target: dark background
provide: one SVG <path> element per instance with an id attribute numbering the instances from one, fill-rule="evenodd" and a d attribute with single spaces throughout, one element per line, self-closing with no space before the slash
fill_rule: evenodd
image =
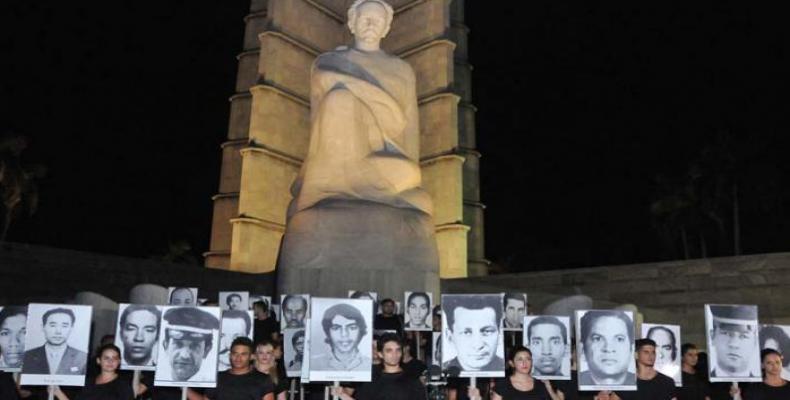
<path id="1" fill-rule="evenodd" d="M 712 4 L 564 4 L 554 1 L 504 2 L 466 1 L 466 22 L 470 29 L 470 59 L 473 66 L 473 101 L 477 107 L 477 133 L 485 214 L 487 255 L 500 269 L 515 271 L 612 264 L 735 254 L 734 237 L 740 237 L 742 254 L 788 250 L 790 241 L 788 138 L 788 43 L 783 10 L 725 1 Z M 173 242 L 189 242 L 195 259 L 208 248 L 213 196 L 218 189 L 221 144 L 225 139 L 229 109 L 248 2 L 118 1 L 97 3 L 7 0 L 0 4 L 1 93 L 0 133 L 24 134 L 30 142 L 22 157 L 26 165 L 46 165 L 47 175 L 39 181 L 40 205 L 35 216 L 14 221 L 8 240 L 137 257 L 162 256 Z"/>

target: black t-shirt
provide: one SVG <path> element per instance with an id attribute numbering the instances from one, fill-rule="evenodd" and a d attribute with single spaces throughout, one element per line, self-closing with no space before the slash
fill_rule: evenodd
<path id="1" fill-rule="evenodd" d="M 405 373 L 410 376 L 417 378 L 419 378 L 427 368 L 426 364 L 416 358 L 412 358 L 408 363 L 403 363 L 402 367 Z"/>
<path id="2" fill-rule="evenodd" d="M 272 341 L 272 333 L 279 332 L 279 323 L 271 316 L 264 320 L 255 320 L 254 325 L 254 340 L 256 343 L 261 341 L 265 339 L 265 340 Z"/>
<path id="3" fill-rule="evenodd" d="M 268 374 L 262 374 L 272 381 L 273 387 L 273 393 L 276 395 L 280 393 L 285 392 L 289 390 L 289 382 L 287 377 L 284 371 L 279 371 L 278 367 L 278 379 L 276 384 L 274 381 Z"/>
<path id="4" fill-rule="evenodd" d="M 131 382 L 125 379 L 119 377 L 109 382 L 101 384 L 96 384 L 94 379 L 87 379 L 86 384 L 77 396 L 75 400 L 133 400 L 135 397 L 132 389 Z"/>
<path id="5" fill-rule="evenodd" d="M 504 400 L 550 400 L 550 397 L 544 383 L 538 379 L 534 379 L 533 389 L 528 391 L 523 391 L 514 387 L 509 377 L 498 379 L 495 384 L 493 390 L 496 393 Z"/>
<path id="6" fill-rule="evenodd" d="M 237 375 L 232 374 L 228 371 L 220 372 L 217 377 L 217 388 L 206 390 L 206 396 L 212 400 L 260 400 L 267 394 L 274 392 L 274 386 L 270 378 L 266 375 L 253 370 L 247 374 Z"/>
<path id="7" fill-rule="evenodd" d="M 447 388 L 452 389 L 456 391 L 457 400 L 471 400 L 468 396 L 468 391 L 470 382 L 469 378 L 463 378 L 451 377 L 447 379 Z M 490 378 L 477 378 L 477 387 L 482 395 L 485 396 L 488 391 L 488 388 L 490 384 Z"/>
<path id="8" fill-rule="evenodd" d="M 0 372 L 0 399 L 7 400 L 19 400 L 17 389 L 11 373 L 4 372 Z"/>
<path id="9" fill-rule="evenodd" d="M 693 374 L 682 372 L 682 387 L 677 388 L 677 400 L 705 400 L 705 396 L 709 396 L 710 391 L 708 383 L 702 379 L 697 374 Z"/>
<path id="10" fill-rule="evenodd" d="M 645 380 L 637 379 L 637 391 L 616 391 L 617 395 L 624 400 L 669 400 L 675 397 L 676 391 L 675 383 L 673 379 L 658 372 L 652 380 Z"/>
<path id="11" fill-rule="evenodd" d="M 374 330 L 395 330 L 399 335 L 403 333 L 403 325 L 399 316 L 397 315 L 393 315 L 389 317 L 385 316 L 382 314 L 377 314 L 374 319 Z"/>
<path id="12" fill-rule="evenodd" d="M 744 400 L 786 400 L 790 399 L 790 384 L 786 380 L 784 386 L 769 386 L 762 382 L 751 386 L 747 388 L 742 389 Z"/>
<path id="13" fill-rule="evenodd" d="M 551 383 L 555 391 L 560 391 L 564 394 L 565 400 L 578 400 L 579 398 L 578 383 L 576 371 L 572 371 L 571 376 L 571 380 L 552 380 Z"/>
<path id="14" fill-rule="evenodd" d="M 381 372 L 374 381 L 363 384 L 355 391 L 354 398 L 358 400 L 427 400 L 427 396 L 425 388 L 418 378 L 409 375 L 404 372 L 394 373 Z"/>

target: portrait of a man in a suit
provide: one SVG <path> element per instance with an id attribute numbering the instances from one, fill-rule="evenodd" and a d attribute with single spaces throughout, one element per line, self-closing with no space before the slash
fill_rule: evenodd
<path id="1" fill-rule="evenodd" d="M 73 311 L 67 308 L 57 307 L 46 311 L 42 317 L 43 332 L 45 339 L 45 344 L 25 352 L 23 364 L 23 374 L 75 375 L 85 375 L 87 354 L 68 345 L 68 340 L 75 325 L 75 315 Z"/>

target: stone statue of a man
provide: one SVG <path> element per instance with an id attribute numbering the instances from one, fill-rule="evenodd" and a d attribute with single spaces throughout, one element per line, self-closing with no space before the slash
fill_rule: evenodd
<path id="1" fill-rule="evenodd" d="M 373 286 L 386 277 L 381 272 L 394 269 L 402 279 L 404 272 L 413 271 L 415 279 L 407 288 L 393 287 L 392 297 L 406 290 L 438 290 L 438 259 L 432 221 L 432 203 L 429 195 L 422 189 L 419 162 L 419 124 L 414 71 L 408 63 L 383 51 L 379 45 L 391 27 L 393 8 L 383 0 L 356 0 L 348 11 L 348 25 L 354 37 L 353 46 L 342 46 L 317 58 L 312 68 L 311 81 L 311 135 L 308 153 L 292 189 L 293 199 L 288 211 L 288 222 L 278 262 L 278 276 L 280 293 L 341 293 L 348 289 L 375 289 L 388 293 L 385 286 Z M 326 284 L 338 273 L 348 287 L 328 288 Z M 321 275 L 320 279 L 311 275 L 305 283 L 305 269 Z M 355 274 L 361 281 L 355 286 L 347 280 Z M 375 276 L 368 276 L 371 271 L 379 273 Z"/>

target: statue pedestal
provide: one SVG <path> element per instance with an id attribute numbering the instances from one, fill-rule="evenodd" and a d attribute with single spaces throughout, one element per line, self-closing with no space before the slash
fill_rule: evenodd
<path id="1" fill-rule="evenodd" d="M 401 299 L 405 291 L 425 291 L 439 294 L 439 262 L 432 220 L 430 216 L 412 209 L 398 208 L 373 202 L 359 201 L 331 200 L 322 202 L 315 206 L 297 213 L 289 220 L 283 240 L 277 267 L 279 293 L 284 294 L 308 293 L 314 296 L 333 297 L 346 297 L 348 290 L 377 291 L 380 299 L 386 297 Z"/>

